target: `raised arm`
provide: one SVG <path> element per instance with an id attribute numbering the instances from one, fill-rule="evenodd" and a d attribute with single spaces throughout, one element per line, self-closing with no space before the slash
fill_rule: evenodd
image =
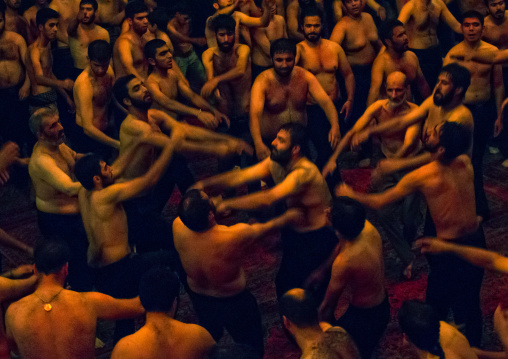
<path id="1" fill-rule="evenodd" d="M 241 12 L 238 12 L 234 15 L 238 16 L 241 25 L 248 27 L 265 27 L 269 24 L 272 13 L 271 8 L 275 1 L 276 0 L 263 0 L 262 4 L 263 12 L 262 17 L 252 17 L 245 14 Z M 276 7 L 274 10 L 276 11 Z"/>
<path id="2" fill-rule="evenodd" d="M 440 18 L 442 22 L 444 22 L 455 32 L 459 34 L 462 34 L 461 24 L 459 23 L 450 11 L 444 2 L 440 4 L 442 6 Z"/>
<path id="3" fill-rule="evenodd" d="M 260 124 L 264 110 L 266 81 L 264 78 L 263 73 L 255 79 L 251 90 L 250 113 L 250 121 L 249 123 L 251 135 L 254 143 L 257 159 L 262 160 L 270 156 L 270 150 L 263 142 Z"/>
<path id="4" fill-rule="evenodd" d="M 0 302 L 2 303 L 11 302 L 19 299 L 29 294 L 34 291 L 38 279 L 36 275 L 32 275 L 25 279 L 9 279 L 4 277 L 0 277 Z"/>
<path id="5" fill-rule="evenodd" d="M 190 43 L 194 44 L 198 46 L 205 46 L 206 44 L 206 39 L 204 38 L 191 38 L 182 34 L 176 30 L 176 28 L 170 23 L 172 22 L 168 22 L 167 29 L 168 33 L 179 41 L 185 43 Z"/>
<path id="6" fill-rule="evenodd" d="M 286 12 L 286 20 L 287 30 L 289 38 L 295 39 L 297 41 L 303 41 L 305 38 L 303 34 L 299 32 L 298 15 L 298 8 L 299 10 L 298 0 L 290 0 Z"/>
<path id="7" fill-rule="evenodd" d="M 414 8 L 414 2 L 412 1 L 408 1 L 402 8 L 400 11 L 398 18 L 399 22 L 400 20 L 405 26 L 410 19 L 412 15 L 412 12 Z"/>
<path id="8" fill-rule="evenodd" d="M 87 301 L 91 303 L 96 312 L 97 318 L 107 320 L 113 320 L 137 317 L 145 313 L 145 311 L 138 297 L 130 299 L 116 299 L 108 295 L 96 292 L 87 292 L 82 294 Z"/>

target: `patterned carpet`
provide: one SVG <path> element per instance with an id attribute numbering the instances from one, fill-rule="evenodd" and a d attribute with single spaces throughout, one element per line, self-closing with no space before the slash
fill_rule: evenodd
<path id="1" fill-rule="evenodd" d="M 275 298 L 274 280 L 280 257 L 280 245 L 278 235 L 272 235 L 254 244 L 245 260 L 245 266 L 248 278 L 248 286 L 258 300 L 262 314 L 265 331 L 265 358 L 299 358 L 299 350 L 284 336 Z M 26 243 L 33 244 L 40 236 L 36 222 L 36 213 L 25 173 L 20 172 L 7 187 L 0 189 L 0 227 Z M 486 191 L 490 202 L 492 217 L 485 227 L 488 248 L 508 255 L 508 186 L 504 180 L 507 176 L 508 170 L 500 166 L 501 158 L 489 154 L 486 158 L 485 175 Z M 385 243 L 384 248 L 386 271 L 386 285 L 394 318 L 403 301 L 410 299 L 424 299 L 426 284 L 426 261 L 421 255 L 416 262 L 413 280 L 403 282 L 400 277 L 402 267 L 389 243 Z M 500 342 L 492 332 L 492 316 L 495 308 L 508 290 L 508 277 L 488 272 L 485 277 L 482 292 L 482 306 L 484 317 L 484 332 L 483 345 L 485 349 L 500 350 Z M 392 319 L 377 353 L 376 358 L 415 358 L 414 352 L 403 345 L 396 321 Z M 370 176 L 370 169 L 352 169 L 352 161 L 345 161 L 341 166 L 343 176 L 346 182 L 358 189 L 367 190 Z M 216 171 L 216 162 L 203 157 L 193 159 L 192 168 L 198 179 Z M 100 322 L 98 336 L 106 343 L 106 347 L 97 350 L 97 358 L 108 358 L 112 348 L 110 339 L 111 323 Z M 0 248 L 2 254 L 4 270 L 29 261 L 17 252 Z M 187 295 L 183 294 L 177 318 L 189 322 L 196 322 L 196 318 Z M 181 197 L 176 190 L 163 214 L 170 221 L 176 216 L 176 205 Z M 230 224 L 240 221 L 246 222 L 249 218 L 244 214 L 239 213 L 224 220 L 224 224 Z M 232 342 L 227 333 L 219 344 L 227 346 Z M 375 223 L 374 213 L 369 213 L 369 218 Z M 346 308 L 340 306 L 338 312 Z M 246 192 L 244 187 L 239 193 Z"/>

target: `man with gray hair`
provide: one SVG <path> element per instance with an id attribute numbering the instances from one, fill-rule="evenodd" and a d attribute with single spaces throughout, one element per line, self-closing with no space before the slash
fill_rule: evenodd
<path id="1" fill-rule="evenodd" d="M 30 118 L 29 123 L 30 129 L 37 138 L 28 168 L 35 191 L 39 228 L 44 237 L 60 237 L 68 243 L 72 254 L 69 263 L 69 282 L 73 290 L 80 291 L 86 291 L 91 289 L 86 257 L 88 242 L 79 211 L 78 198 L 78 192 L 82 188 L 81 184 L 74 179 L 74 164 L 83 155 L 75 152 L 64 143 L 65 136 L 56 107 L 54 105 L 36 110 Z"/>

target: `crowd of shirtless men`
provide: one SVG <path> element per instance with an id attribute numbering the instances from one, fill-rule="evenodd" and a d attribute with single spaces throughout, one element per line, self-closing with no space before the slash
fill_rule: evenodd
<path id="1" fill-rule="evenodd" d="M 193 23 L 206 37 L 192 37 L 191 18 L 202 9 L 190 9 L 185 1 L 174 1 L 166 8 L 153 1 L 87 0 L 38 0 L 20 16 L 20 0 L 3 0 L 0 12 L 0 135 L 4 143 L 0 153 L 0 184 L 8 185 L 10 173 L 28 168 L 35 199 L 40 239 L 34 249 L 0 229 L 0 243 L 32 256 L 36 265 L 23 265 L 0 276 L 0 301 L 6 308 L 0 333 L 0 358 L 9 358 L 12 352 L 24 358 L 94 358 L 97 319 L 115 320 L 113 358 L 262 358 L 265 332 L 257 300 L 247 288 L 244 259 L 252 244 L 274 232 L 280 232 L 282 256 L 275 280 L 275 289 L 285 333 L 301 348 L 303 358 L 372 358 L 392 316 L 385 284 L 382 236 L 366 218 L 366 208 L 371 208 L 385 240 L 390 242 L 400 259 L 402 280 L 411 279 L 416 250 L 426 253 L 429 269 L 425 302 L 407 301 L 397 314 L 402 335 L 419 358 L 490 358 L 508 355 L 508 311 L 501 304 L 494 314 L 494 328 L 507 353 L 482 351 L 482 317 L 480 295 L 484 268 L 508 273 L 508 259 L 486 249 L 482 225 L 490 216 L 483 185 L 482 164 L 487 145 L 493 136 L 503 135 L 504 86 L 508 79 L 503 67 L 508 55 L 508 13 L 503 0 L 459 0 L 455 17 L 442 0 L 414 0 L 393 2 L 391 12 L 373 0 L 261 0 L 201 0 L 201 7 L 212 11 L 205 23 Z M 341 181 L 339 156 L 350 151 L 357 152 L 359 165 L 366 166 L 376 151 L 382 156 L 372 173 L 370 194 L 356 191 Z M 174 319 L 182 290 L 189 294 L 199 325 L 187 324 Z M 217 161 L 217 173 L 197 181 L 189 166 L 198 154 Z M 176 185 L 181 195 L 177 216 L 171 224 L 161 215 Z M 233 211 L 246 211 L 254 221 L 227 226 L 216 222 Z M 347 287 L 350 292 L 349 308 L 337 319 L 336 306 Z M 236 345 L 225 349 L 216 346 L 226 328 Z M 454 43 L 447 52 L 438 40 L 446 37 Z M 499 141 L 500 151 L 508 158 L 508 141 Z M 134 319 L 142 316 L 145 324 L 136 332 Z"/>

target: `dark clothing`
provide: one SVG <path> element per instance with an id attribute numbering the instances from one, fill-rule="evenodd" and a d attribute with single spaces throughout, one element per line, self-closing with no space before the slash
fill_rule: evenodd
<path id="1" fill-rule="evenodd" d="M 261 316 L 256 299 L 247 289 L 231 297 L 212 297 L 196 293 L 187 288 L 188 293 L 190 297 L 198 317 L 199 324 L 209 331 L 216 342 L 222 337 L 224 327 L 236 343 L 248 345 L 261 354 L 264 352 L 263 331 Z"/>
<path id="2" fill-rule="evenodd" d="M 56 90 L 52 88 L 48 91 L 37 95 L 31 95 L 28 100 L 29 102 L 29 111 L 31 115 L 40 108 L 47 107 L 51 105 L 57 106 L 58 96 Z"/>
<path id="3" fill-rule="evenodd" d="M 337 320 L 332 324 L 341 327 L 346 330 L 353 339 L 357 346 L 363 359 L 371 359 L 373 353 L 383 335 L 390 320 L 390 305 L 387 295 L 382 303 L 372 308 L 361 308 L 350 305 L 345 313 Z"/>
<path id="4" fill-rule="evenodd" d="M 0 120 L 0 135 L 2 139 L 2 142 L 13 141 L 20 147 L 23 156 L 30 156 L 36 141 L 35 137 L 30 131 L 28 124 L 29 115 L 26 100 L 20 101 L 19 98 L 19 92 L 20 86 L 13 86 L 6 88 L 0 89 L 0 114 L 2 114 L 2 118 Z M 26 154 L 23 150 L 23 145 L 26 145 Z"/>
<path id="5" fill-rule="evenodd" d="M 113 48 L 116 41 L 121 34 L 121 26 L 119 25 L 114 25 L 107 23 L 100 23 L 102 24 L 97 24 L 107 30 L 110 38 L 109 42 L 111 46 L 111 48 Z"/>
<path id="6" fill-rule="evenodd" d="M 441 55 L 442 51 L 440 45 L 436 45 L 426 49 L 410 49 L 410 51 L 414 52 L 418 58 L 421 69 L 424 76 L 431 90 L 435 87 L 439 75 L 443 64 Z"/>
<path id="7" fill-rule="evenodd" d="M 71 146 L 73 150 L 79 153 L 88 153 L 92 152 L 101 156 L 104 161 L 110 163 L 113 158 L 113 154 L 118 152 L 116 149 L 110 146 L 96 140 L 92 138 L 85 134 L 83 127 L 76 124 L 75 123 L 72 129 L 71 142 Z M 118 138 L 118 136 L 115 132 L 113 128 L 106 131 L 105 134 L 113 138 Z"/>
<path id="8" fill-rule="evenodd" d="M 52 49 L 53 66 L 52 69 L 54 74 L 59 80 L 70 79 L 75 80 L 83 70 L 74 67 L 74 61 L 69 47 L 56 47 Z"/>
<path id="9" fill-rule="evenodd" d="M 457 256 L 450 254 L 429 255 L 426 256 L 429 264 L 429 272 L 426 296 L 426 302 L 434 307 L 440 320 L 447 320 L 449 309 L 453 311 L 455 323 L 460 326 L 465 324 L 465 335 L 472 346 L 480 347 L 482 335 L 482 314 L 480 304 L 480 292 L 484 273 L 484 269 L 473 265 Z M 453 240 L 454 243 L 482 248 L 486 248 L 483 229 L 481 225 L 476 232 L 467 236 Z"/>
<path id="10" fill-rule="evenodd" d="M 362 116 L 365 111 L 367 107 L 367 101 L 371 83 L 371 79 L 372 64 L 366 65 L 351 65 L 355 80 L 355 92 L 353 105 L 351 110 L 351 114 L 349 118 L 346 122 L 340 124 L 341 130 L 341 134 L 345 136 L 345 133 L 351 129 L 358 119 Z"/>
<path id="11" fill-rule="evenodd" d="M 65 241 L 69 247 L 71 254 L 69 262 L 69 270 L 68 281 L 72 290 L 81 292 L 92 290 L 92 279 L 90 271 L 87 264 L 87 259 L 88 241 L 80 214 L 56 214 L 37 211 L 38 217 L 38 225 L 41 233 L 45 239 L 57 239 Z"/>
<path id="12" fill-rule="evenodd" d="M 485 219 L 489 218 L 490 212 L 484 188 L 483 177 L 483 159 L 488 140 L 493 135 L 494 129 L 494 123 L 497 117 L 495 101 L 492 99 L 486 102 L 475 104 L 466 104 L 466 105 L 472 113 L 474 122 L 473 143 L 472 162 L 474 173 L 474 180 L 475 194 L 477 214 L 481 216 Z"/>
<path id="13" fill-rule="evenodd" d="M 294 288 L 302 288 L 305 281 L 312 272 L 328 259 L 338 242 L 336 235 L 330 227 L 324 227 L 313 231 L 300 233 L 290 229 L 285 229 L 281 234 L 283 252 L 280 267 L 276 279 L 276 287 L 277 297 L 279 298 L 287 291 Z M 330 277 L 329 275 L 320 287 L 315 289 L 313 294 L 320 303 L 324 297 Z"/>

